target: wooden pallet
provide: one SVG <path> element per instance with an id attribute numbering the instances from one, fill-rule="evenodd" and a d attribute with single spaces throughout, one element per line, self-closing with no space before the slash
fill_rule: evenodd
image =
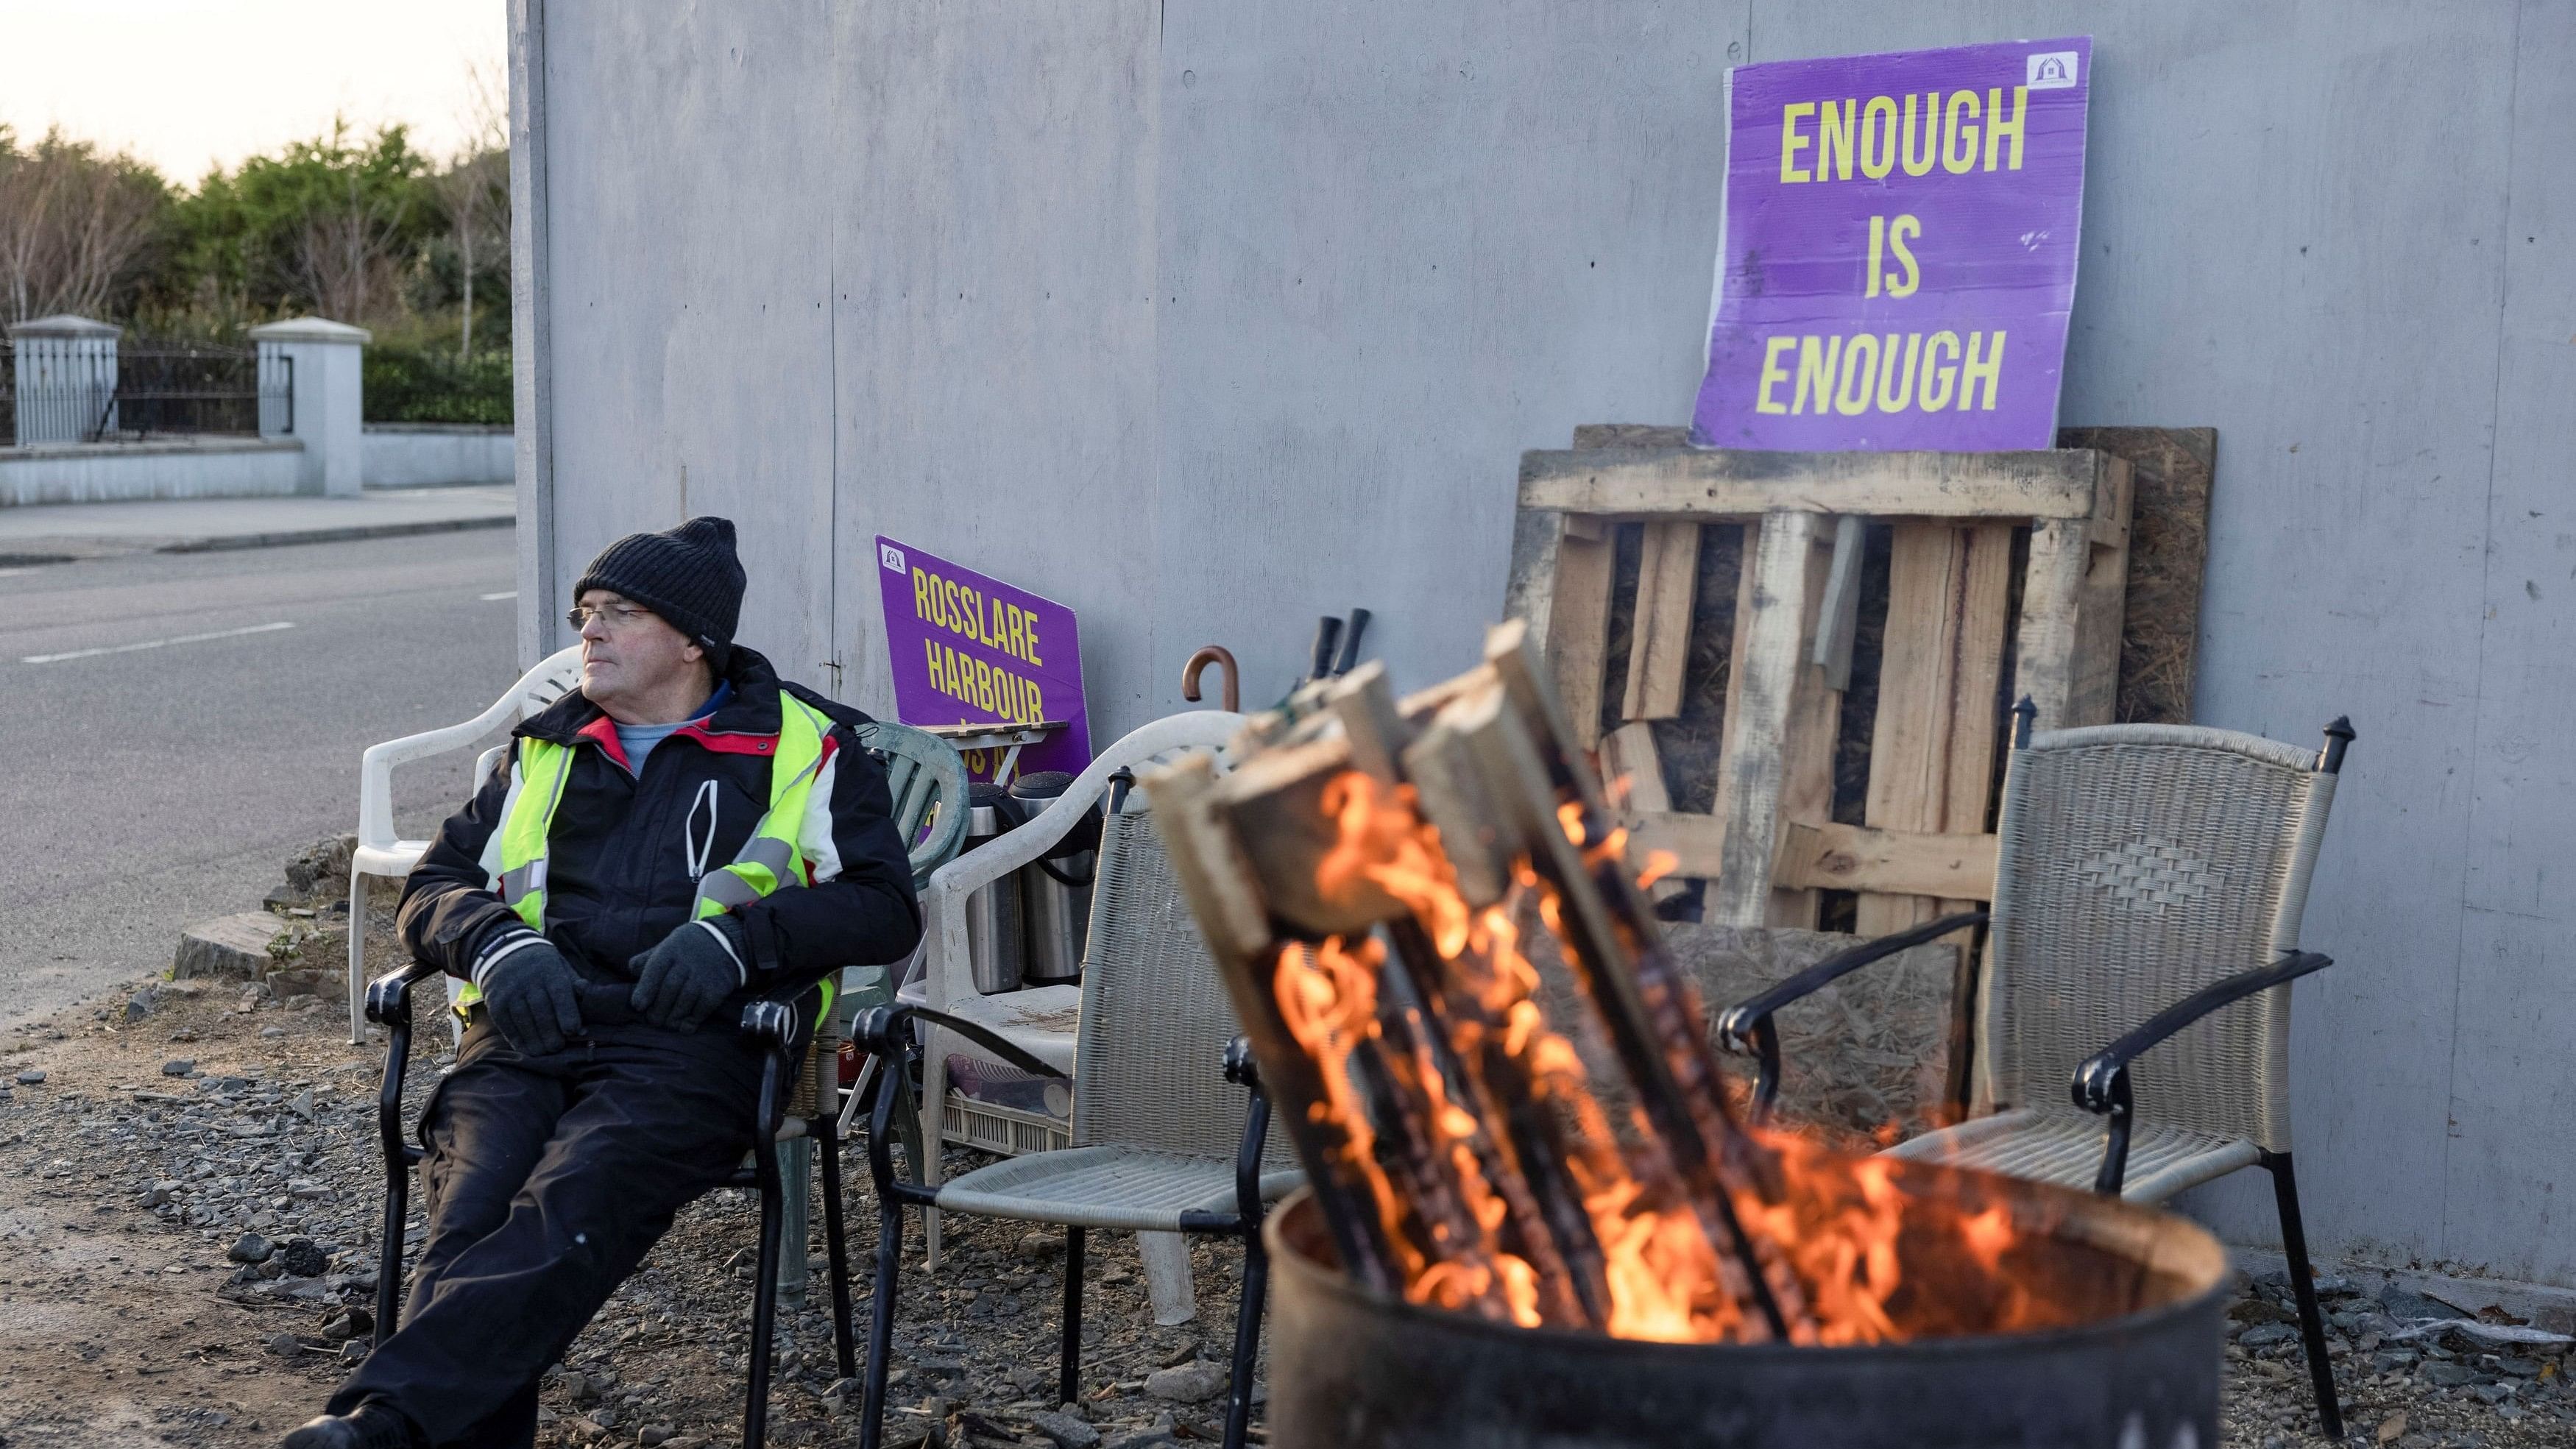
<path id="1" fill-rule="evenodd" d="M 2036 704 L 2040 729 L 2109 722 L 2114 716 L 2128 570 L 2132 473 L 2122 458 L 2090 448 L 1990 454 L 1800 454 L 1690 449 L 1661 429 L 1579 429 L 1575 449 L 1524 454 L 1506 615 L 1524 618 L 1543 645 L 1581 745 L 1601 750 L 1606 776 L 1628 780 L 1634 855 L 1669 851 L 1681 876 L 1709 880 L 1705 919 L 1725 925 L 1816 927 L 1822 890 L 1856 891 L 1863 933 L 1896 930 L 1989 891 L 1996 844 L 1984 828 L 1995 785 L 1996 695 L 2004 680 Z M 1713 809 L 1706 815 L 1670 810 L 1648 723 L 1680 713 L 1703 525 L 1740 526 L 1744 537 Z M 1833 822 L 1834 767 L 1858 605 L 1864 520 L 1893 523 L 1889 601 L 1870 739 L 1866 825 Z M 1619 524 L 1645 525 L 1616 730 L 1602 735 Z M 2011 607 L 2016 533 L 2027 532 L 2017 612 Z"/>

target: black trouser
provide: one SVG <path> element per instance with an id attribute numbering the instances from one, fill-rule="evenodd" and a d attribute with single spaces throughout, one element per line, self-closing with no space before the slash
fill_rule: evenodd
<path id="1" fill-rule="evenodd" d="M 512 1048 L 477 1010 L 453 1069 L 437 1088 L 422 1118 L 422 1187 L 429 1227 L 399 1331 L 364 1361 L 331 1399 L 330 1412 L 347 1413 L 366 1397 L 388 1400 L 440 1446 L 526 1446 L 533 1442 L 539 1378 L 671 1224 L 678 1208 L 730 1177 L 752 1138 L 762 1055 L 750 1038 L 711 1026 L 686 1035 L 639 1024 L 596 1026 L 555 1053 L 529 1056 Z"/>

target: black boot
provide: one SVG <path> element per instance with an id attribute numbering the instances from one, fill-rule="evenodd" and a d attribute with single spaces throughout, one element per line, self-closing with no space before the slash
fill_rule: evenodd
<path id="1" fill-rule="evenodd" d="M 280 1449 L 424 1449 L 425 1439 L 411 1421 L 381 1400 L 369 1399 L 344 1416 L 327 1414 L 315 1418 L 287 1435 Z"/>

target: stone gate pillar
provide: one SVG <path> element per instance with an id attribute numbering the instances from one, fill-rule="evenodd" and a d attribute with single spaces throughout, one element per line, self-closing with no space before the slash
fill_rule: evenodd
<path id="1" fill-rule="evenodd" d="M 290 406 L 280 410 L 263 405 L 261 425 L 264 436 L 292 436 L 303 444 L 299 492 L 306 495 L 358 497 L 362 486 L 363 437 L 362 352 L 372 335 L 365 329 L 317 317 L 304 317 L 256 326 L 249 331 L 258 348 L 258 374 L 264 387 L 273 376 L 290 377 Z"/>
<path id="2" fill-rule="evenodd" d="M 120 327 L 63 313 L 14 325 L 8 330 L 15 355 L 15 394 L 16 444 L 82 442 L 114 428 Z"/>

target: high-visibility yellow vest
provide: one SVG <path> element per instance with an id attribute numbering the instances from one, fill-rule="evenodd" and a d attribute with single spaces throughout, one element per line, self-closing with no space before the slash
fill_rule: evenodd
<path id="1" fill-rule="evenodd" d="M 811 884 L 798 837 L 824 757 L 824 740 L 831 722 L 818 711 L 782 691 L 780 732 L 772 762 L 769 807 L 734 860 L 699 877 L 691 920 L 708 918 L 760 899 L 784 887 Z M 533 931 L 544 932 L 549 831 L 570 775 L 575 747 L 523 736 L 517 741 L 520 784 L 500 824 L 499 895 Z M 460 1014 L 480 998 L 479 988 L 468 982 L 455 1004 Z M 821 984 L 824 1012 L 828 1014 L 835 989 L 829 976 Z"/>

